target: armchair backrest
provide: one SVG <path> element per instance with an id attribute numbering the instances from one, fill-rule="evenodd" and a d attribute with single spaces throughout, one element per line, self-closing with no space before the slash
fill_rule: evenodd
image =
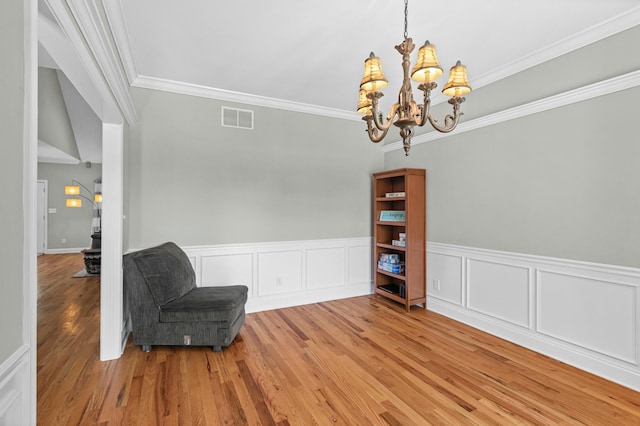
<path id="1" fill-rule="evenodd" d="M 162 306 L 186 294 L 196 287 L 194 270 L 186 254 L 174 242 L 168 242 L 161 245 L 124 255 L 125 279 L 130 286 L 141 285 L 140 281 L 144 282 L 153 299 L 155 306 Z M 136 292 L 135 288 L 130 291 Z"/>

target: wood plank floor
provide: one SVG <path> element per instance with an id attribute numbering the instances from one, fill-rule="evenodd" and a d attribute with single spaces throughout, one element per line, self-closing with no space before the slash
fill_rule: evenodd
<path id="1" fill-rule="evenodd" d="M 83 267 L 81 254 L 39 256 L 38 343 L 38 425 L 336 425 L 446 425 L 471 424 L 490 425 L 535 424 L 640 425 L 640 394 L 423 309 L 405 312 L 402 306 L 369 296 L 250 314 L 233 345 L 216 354 L 209 348 L 158 347 L 148 354 L 129 343 L 120 360 L 99 362 L 99 278 L 70 278 Z"/>

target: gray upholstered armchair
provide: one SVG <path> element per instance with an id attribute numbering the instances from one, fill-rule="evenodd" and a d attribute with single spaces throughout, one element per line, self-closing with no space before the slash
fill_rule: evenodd
<path id="1" fill-rule="evenodd" d="M 175 243 L 169 242 L 158 246 L 130 253 L 124 256 L 124 289 L 131 313 L 134 345 L 141 345 L 143 351 L 148 352 L 153 345 L 179 345 L 212 346 L 214 351 L 220 351 L 222 347 L 230 345 L 244 323 L 247 286 L 196 287 L 194 270 L 186 254 Z"/>

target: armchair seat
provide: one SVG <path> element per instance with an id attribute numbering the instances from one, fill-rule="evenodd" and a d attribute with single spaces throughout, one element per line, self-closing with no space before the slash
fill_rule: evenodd
<path id="1" fill-rule="evenodd" d="M 228 321 L 229 318 L 236 318 L 243 314 L 246 299 L 247 287 L 243 286 L 227 286 L 225 287 L 197 287 L 182 297 L 166 304 L 160 307 L 159 320 L 162 322 L 176 322 L 199 321 L 222 322 Z"/>
<path id="2" fill-rule="evenodd" d="M 212 346 L 216 352 L 231 344 L 244 323 L 248 288 L 242 285 L 210 287 L 197 287 L 195 283 L 195 273 L 187 255 L 174 243 L 168 242 L 158 246 L 131 253 L 124 256 L 124 290 L 130 313 L 134 344 L 141 345 L 144 351 L 150 351 L 153 345 L 179 345 Z"/>

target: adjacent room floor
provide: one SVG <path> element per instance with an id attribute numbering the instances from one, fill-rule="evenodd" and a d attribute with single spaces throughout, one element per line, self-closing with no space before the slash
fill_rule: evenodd
<path id="1" fill-rule="evenodd" d="M 72 278 L 84 264 L 80 254 L 39 256 L 38 333 L 38 425 L 157 425 L 161 424 L 240 425 L 320 425 L 537 424 L 640 425 L 640 394 L 428 311 L 417 308 L 406 314 L 403 307 L 374 296 L 368 296 L 250 314 L 234 344 L 217 354 L 209 348 L 185 347 L 159 347 L 146 354 L 129 342 L 120 360 L 99 362 L 99 277 Z"/>

